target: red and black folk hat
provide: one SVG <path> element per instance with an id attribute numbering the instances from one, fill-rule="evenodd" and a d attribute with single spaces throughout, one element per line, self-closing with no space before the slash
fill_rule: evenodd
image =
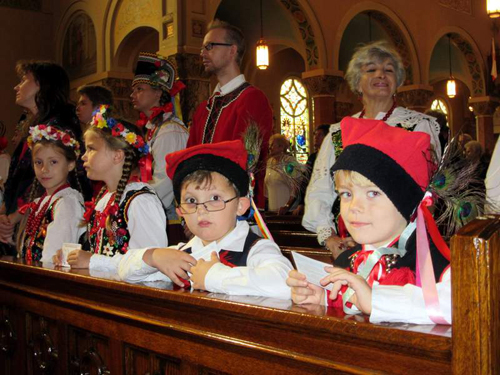
<path id="1" fill-rule="evenodd" d="M 174 86 L 176 75 L 176 71 L 172 63 L 168 59 L 156 54 L 141 52 L 139 55 L 135 72 L 135 76 L 132 84 L 133 86 L 139 83 L 145 83 L 162 89 L 170 92 Z M 173 96 L 176 94 L 172 93 L 170 94 Z"/>
<path id="2" fill-rule="evenodd" d="M 409 220 L 412 214 L 424 196 L 424 192 L 429 183 L 433 165 L 430 154 L 430 136 L 422 132 L 410 132 L 404 129 L 393 127 L 379 120 L 360 119 L 347 117 L 342 120 L 341 124 L 343 151 L 339 156 L 331 169 L 332 173 L 338 170 L 345 170 L 356 171 L 374 183 L 385 193 L 405 219 Z"/>
<path id="3" fill-rule="evenodd" d="M 241 139 L 210 144 L 202 144 L 172 153 L 166 156 L 166 171 L 168 176 L 173 182 L 173 188 L 176 201 L 180 203 L 180 193 L 182 181 L 190 174 L 199 170 L 204 170 L 217 172 L 224 176 L 236 186 L 241 196 L 247 196 L 249 187 L 249 176 L 247 172 L 247 152 Z"/>

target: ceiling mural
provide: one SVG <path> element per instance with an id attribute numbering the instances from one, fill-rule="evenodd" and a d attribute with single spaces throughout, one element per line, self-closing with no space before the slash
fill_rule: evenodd
<path id="1" fill-rule="evenodd" d="M 281 0 L 281 2 L 285 7 L 292 15 L 299 28 L 301 36 L 304 42 L 306 47 L 306 51 L 307 63 L 310 69 L 318 65 L 319 53 L 318 48 L 316 44 L 315 37 L 312 27 L 309 22 L 305 14 L 297 0 Z"/>
<path id="2" fill-rule="evenodd" d="M 452 34 L 451 38 L 453 42 L 456 46 L 462 53 L 466 62 L 471 79 L 472 87 L 471 94 L 475 96 L 485 95 L 485 85 L 481 67 L 473 50 L 471 45 L 463 37 L 458 34 Z"/>
<path id="3" fill-rule="evenodd" d="M 457 11 L 472 15 L 472 7 L 471 0 L 439 0 L 439 4 L 445 7 L 453 9 Z"/>

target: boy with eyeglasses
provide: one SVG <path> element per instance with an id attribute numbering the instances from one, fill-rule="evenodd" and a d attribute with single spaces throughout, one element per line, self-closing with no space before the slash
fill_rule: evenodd
<path id="1" fill-rule="evenodd" d="M 250 180 L 246 170 L 247 160 L 247 153 L 241 140 L 237 140 L 210 144 L 198 145 L 166 156 L 168 176 L 172 179 L 178 215 L 184 218 L 187 226 L 194 236 L 186 245 L 182 243 L 172 248 L 156 248 L 133 252 L 133 256 L 125 257 L 120 266 L 120 276 L 129 280 L 148 281 L 169 279 L 179 286 L 185 286 L 184 280 L 189 280 L 193 288 L 213 292 L 237 295 L 255 295 L 269 297 L 290 298 L 290 291 L 285 282 L 288 272 L 293 269 L 291 263 L 282 255 L 278 246 L 272 241 L 261 238 L 253 233 L 245 220 L 237 220 L 251 207 L 248 193 Z"/>

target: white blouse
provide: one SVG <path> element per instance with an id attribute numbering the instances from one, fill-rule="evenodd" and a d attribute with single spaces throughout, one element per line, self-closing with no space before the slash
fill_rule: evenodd
<path id="1" fill-rule="evenodd" d="M 59 249 L 61 249 L 63 243 L 78 243 L 80 237 L 86 230 L 85 226 L 82 226 L 84 210 L 84 201 L 81 193 L 74 189 L 68 187 L 56 193 L 52 198 L 52 202 L 57 201 L 54 206 L 54 219 L 47 227 L 47 233 L 44 242 L 41 261 L 51 263 L 53 257 Z M 47 203 L 51 196 L 46 195 L 39 206 L 39 210 Z M 40 198 L 34 201 L 38 202 Z"/>
<path id="2" fill-rule="evenodd" d="M 333 179 L 331 175 L 330 170 L 336 160 L 335 151 L 332 140 L 332 133 L 337 132 L 340 128 L 340 123 L 331 125 L 329 133 L 325 138 L 322 144 L 315 163 L 310 181 L 306 192 L 305 203 L 305 209 L 302 224 L 306 229 L 312 232 L 319 233 L 323 231 L 328 231 L 334 227 L 334 216 L 331 211 L 336 198 L 335 188 Z M 430 135 L 431 141 L 431 145 L 439 161 L 441 154 L 441 148 L 439 140 L 439 125 L 434 118 L 415 111 L 400 107 L 396 107 L 393 113 L 386 122 L 389 125 L 394 126 L 399 125 L 406 129 L 424 132 Z M 381 120 L 385 116 L 385 112 L 380 112 L 375 118 Z M 358 118 L 360 113 L 356 113 L 353 117 Z"/>
<path id="3" fill-rule="evenodd" d="M 159 129 L 152 140 L 148 141 L 148 145 L 151 147 L 151 151 L 153 158 L 153 179 L 150 184 L 158 195 L 165 209 L 168 209 L 172 204 L 174 197 L 172 182 L 166 173 L 166 167 L 165 156 L 173 152 L 185 149 L 189 134 L 187 128 L 183 125 L 181 120 L 175 117 L 171 117 L 171 113 L 164 115 L 164 122 Z M 149 122 L 145 127 L 152 126 Z"/>
<path id="4" fill-rule="evenodd" d="M 487 207 L 487 211 L 490 213 L 500 213 L 500 137 L 497 141 L 488 169 L 485 181 L 486 190 L 486 194 L 489 205 Z"/>
<path id="5" fill-rule="evenodd" d="M 404 286 L 382 285 L 374 284 L 372 290 L 372 311 L 370 317 L 370 322 L 400 322 L 418 324 L 435 324 L 429 317 L 426 308 L 422 290 L 419 286 L 408 284 Z M 448 322 L 452 323 L 451 286 L 451 268 L 448 268 L 443 275 L 442 281 L 436 284 L 441 311 L 444 317 Z"/>
<path id="6" fill-rule="evenodd" d="M 208 272 L 205 279 L 205 287 L 209 292 L 224 293 L 234 295 L 252 295 L 290 299 L 291 295 L 290 289 L 286 284 L 287 275 L 293 268 L 288 259 L 283 256 L 278 246 L 272 241 L 262 238 L 251 249 L 247 259 L 247 267 L 230 267 L 222 263 L 215 264 Z M 219 254 L 220 250 L 242 251 L 250 227 L 246 221 L 238 221 L 235 229 L 226 236 L 219 242 L 214 241 L 204 247 L 200 238 L 195 237 L 186 244 L 181 244 L 170 247 L 181 250 L 191 248 L 191 255 L 197 260 L 202 258 L 209 261 L 212 252 Z M 162 280 L 169 281 L 171 280 L 155 268 L 146 264 L 142 259 L 144 253 L 148 248 L 137 250 L 120 264 L 120 279 L 133 283 Z"/>
<path id="7" fill-rule="evenodd" d="M 130 256 L 133 252 L 145 247 L 166 247 L 168 243 L 166 231 L 166 217 L 161 203 L 156 194 L 147 194 L 139 194 L 130 201 L 127 213 L 128 219 L 128 229 L 130 236 L 128 250 L 126 254 L 115 253 L 112 257 L 101 254 L 93 254 L 90 259 L 89 267 L 91 270 L 109 272 L 115 274 L 118 272 L 119 263 L 123 257 Z M 151 188 L 149 185 L 141 182 L 132 182 L 127 185 L 121 199 L 120 204 L 124 201 L 126 194 L 130 191 L 140 190 L 145 186 Z M 107 192 L 96 204 L 95 210 L 99 212 L 103 211 L 113 193 Z"/>

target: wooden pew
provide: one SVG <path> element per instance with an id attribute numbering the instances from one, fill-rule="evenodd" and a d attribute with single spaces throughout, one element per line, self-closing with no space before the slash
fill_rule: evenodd
<path id="1" fill-rule="evenodd" d="M 171 289 L 170 284 L 155 284 L 151 287 L 134 285 L 88 275 L 88 271 L 55 270 L 7 258 L 0 259 L 0 374 L 65 374 L 96 373 L 107 374 L 302 374 L 336 373 L 351 374 L 378 373 L 413 374 L 496 374 L 500 372 L 499 340 L 500 284 L 500 218 L 489 218 L 471 223 L 452 239 L 453 335 L 446 326 L 419 326 L 399 324 L 371 325 L 364 316 L 347 317 L 340 311 L 312 305 L 309 310 L 282 300 L 253 297 L 235 297 Z"/>
<path id="2" fill-rule="evenodd" d="M 291 252 L 294 251 L 302 255 L 321 261 L 326 263 L 333 264 L 333 260 L 332 255 L 330 251 L 323 247 L 313 248 L 304 247 L 288 246 L 280 246 L 280 248 L 284 256 L 285 256 L 294 264 Z"/>
<path id="3" fill-rule="evenodd" d="M 265 221 L 270 231 L 277 230 L 283 230 L 298 231 L 307 232 L 305 228 L 301 225 L 302 216 L 283 215 L 273 215 L 265 214 Z"/>
<path id="4" fill-rule="evenodd" d="M 317 240 L 317 235 L 314 233 L 303 231 L 279 230 L 273 230 L 271 233 L 276 243 L 281 247 L 286 247 L 290 246 L 299 247 L 318 248 L 322 246 L 320 246 Z"/>

